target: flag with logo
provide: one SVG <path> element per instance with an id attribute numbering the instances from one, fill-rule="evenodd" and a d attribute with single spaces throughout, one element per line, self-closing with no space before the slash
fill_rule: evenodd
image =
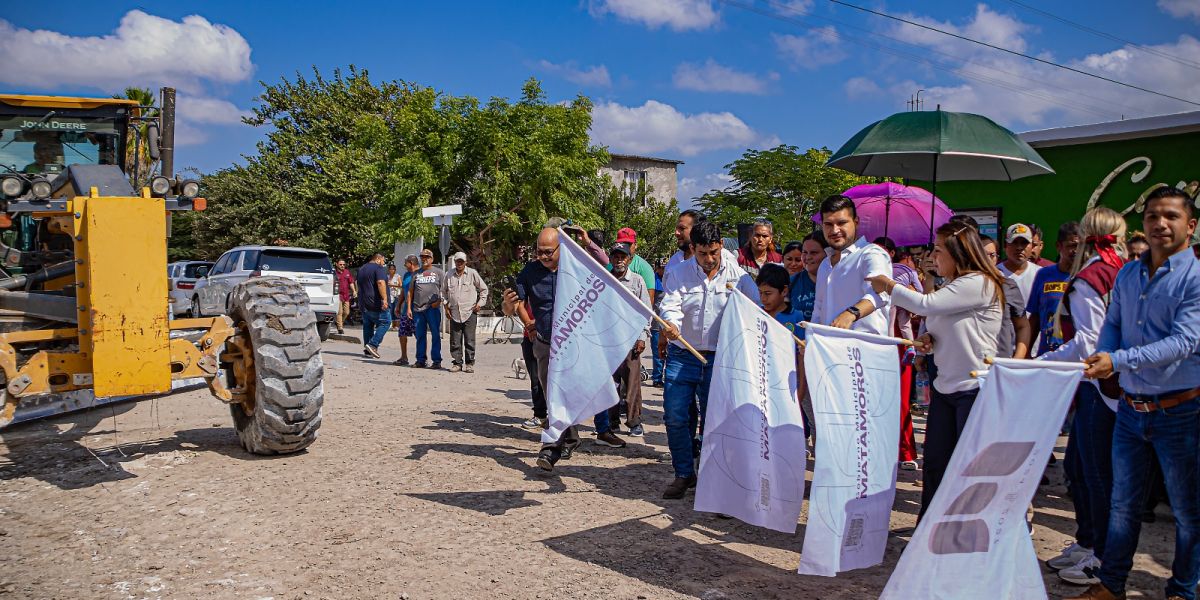
<path id="1" fill-rule="evenodd" d="M 543 443 L 553 443 L 570 427 L 592 418 L 596 414 L 617 404 L 619 398 L 611 375 L 626 358 L 652 316 L 652 309 L 636 297 L 567 235 L 559 231 L 560 253 L 557 275 L 546 394 L 549 426 L 542 433 Z"/>
<path id="2" fill-rule="evenodd" d="M 790 332 L 743 294 L 731 293 L 723 311 L 706 413 L 705 428 L 694 507 L 698 511 L 724 513 L 751 524 L 787 533 L 795 533 L 802 506 L 805 484 L 806 455 L 805 434 L 797 396 L 796 345 Z"/>
<path id="3" fill-rule="evenodd" d="M 1033 497 L 1084 369 L 1083 363 L 996 359 L 986 376 L 941 483 L 886 586 L 881 599 L 910 599 L 993 598 L 1003 600 L 1047 598 L 1041 571 L 1024 517 Z"/>
<path id="4" fill-rule="evenodd" d="M 900 421 L 900 374 L 896 346 L 901 340 L 889 337 L 808 323 L 804 365 L 812 401 L 817 435 L 814 473 L 799 574 L 834 576 L 839 572 L 876 565 L 883 561 L 896 485 Z"/>

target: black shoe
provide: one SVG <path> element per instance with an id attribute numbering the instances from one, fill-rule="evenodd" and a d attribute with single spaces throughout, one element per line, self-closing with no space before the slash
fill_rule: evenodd
<path id="1" fill-rule="evenodd" d="M 339 335 L 343 335 L 344 334 L 344 330 L 342 328 L 338 328 L 337 331 L 337 332 Z"/>
<path id="2" fill-rule="evenodd" d="M 368 356 L 374 358 L 382 358 L 378 351 L 378 349 L 368 344 L 364 346 L 364 353 Z"/>
<path id="3" fill-rule="evenodd" d="M 442 363 L 440 361 L 438 362 L 433 362 L 430 368 L 435 370 L 439 370 L 443 369 Z"/>
<path id="4" fill-rule="evenodd" d="M 695 476 L 685 478 L 681 477 L 676 477 L 663 493 L 663 499 L 679 499 L 683 498 L 687 490 L 696 486 L 697 480 Z"/>
<path id="5" fill-rule="evenodd" d="M 400 358 L 393 362 L 394 365 L 401 366 L 407 366 L 410 364 L 407 358 Z"/>
<path id="6" fill-rule="evenodd" d="M 558 448 L 548 448 L 542 450 L 539 454 L 536 463 L 538 467 L 546 471 L 553 471 L 555 465 L 562 456 L 562 451 Z"/>
<path id="7" fill-rule="evenodd" d="M 426 363 L 422 362 L 415 362 L 411 365 L 413 369 L 414 368 L 427 368 L 427 367 Z"/>

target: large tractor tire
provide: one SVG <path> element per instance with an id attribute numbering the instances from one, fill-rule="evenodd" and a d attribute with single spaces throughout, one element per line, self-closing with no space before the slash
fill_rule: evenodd
<path id="1" fill-rule="evenodd" d="M 246 391 L 245 400 L 231 404 L 231 412 L 242 446 L 251 453 L 268 455 L 298 452 L 315 442 L 322 419 L 323 390 L 323 364 L 315 316 L 310 307 L 308 296 L 300 284 L 284 278 L 266 277 L 247 280 L 236 287 L 231 296 L 231 316 L 240 333 L 230 343 L 231 363 L 225 368 L 232 369 L 233 385 Z"/>

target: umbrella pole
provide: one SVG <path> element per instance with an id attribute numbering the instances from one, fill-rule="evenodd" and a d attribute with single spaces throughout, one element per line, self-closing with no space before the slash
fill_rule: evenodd
<path id="1" fill-rule="evenodd" d="M 891 199 L 890 194 L 885 197 L 885 226 L 883 234 L 884 238 L 888 236 L 890 220 L 890 211 Z"/>
<path id="2" fill-rule="evenodd" d="M 931 183 L 931 199 L 930 222 L 930 229 L 929 244 L 933 245 L 935 240 L 934 233 L 935 226 L 934 228 L 936 205 L 937 200 L 936 193 L 937 171 L 939 154 L 935 154 L 933 173 L 933 177 Z"/>

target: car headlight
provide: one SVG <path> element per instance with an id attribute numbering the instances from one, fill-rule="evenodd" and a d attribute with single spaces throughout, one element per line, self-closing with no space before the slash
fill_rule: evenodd
<path id="1" fill-rule="evenodd" d="M 199 182 L 194 180 L 185 180 L 180 182 L 178 187 L 179 191 L 179 195 L 188 198 L 193 198 L 199 195 Z"/>
<path id="2" fill-rule="evenodd" d="M 49 181 L 43 178 L 38 178 L 31 181 L 30 188 L 33 196 L 39 200 L 48 198 L 52 192 L 52 187 Z"/>
<path id="3" fill-rule="evenodd" d="M 152 195 L 159 197 L 165 196 L 170 192 L 171 186 L 171 182 L 168 178 L 161 176 L 156 176 L 150 180 L 150 188 Z"/>
<path id="4" fill-rule="evenodd" d="M 5 176 L 0 181 L 0 191 L 4 196 L 11 197 L 16 197 L 21 195 L 24 190 L 25 182 L 22 178 L 15 176 Z"/>

